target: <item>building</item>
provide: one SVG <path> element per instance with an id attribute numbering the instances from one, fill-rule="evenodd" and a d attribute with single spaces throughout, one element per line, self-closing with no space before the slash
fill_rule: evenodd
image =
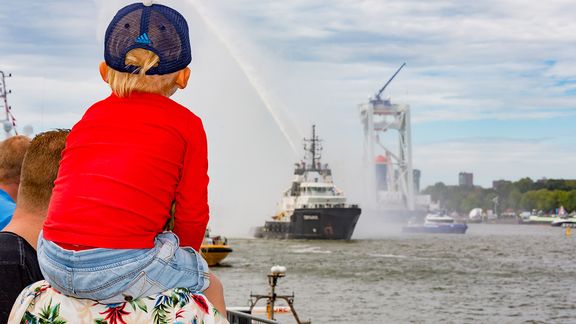
<path id="1" fill-rule="evenodd" d="M 473 182 L 473 173 L 461 172 L 459 174 L 459 186 L 467 187 L 471 187 L 474 185 Z"/>
<path id="2" fill-rule="evenodd" d="M 418 169 L 413 169 L 414 190 L 414 191 L 416 194 L 420 192 L 420 185 L 421 171 Z"/>
<path id="3" fill-rule="evenodd" d="M 512 185 L 512 181 L 506 180 L 494 180 L 492 183 L 492 189 L 498 191 L 507 187 L 511 185 Z"/>

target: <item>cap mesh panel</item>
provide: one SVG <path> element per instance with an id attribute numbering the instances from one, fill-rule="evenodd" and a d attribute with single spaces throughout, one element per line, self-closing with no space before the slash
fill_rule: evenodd
<path id="1" fill-rule="evenodd" d="M 123 63 L 126 49 L 134 44 L 135 40 L 139 35 L 140 27 L 140 22 L 142 14 L 142 10 L 137 10 L 129 13 L 120 19 L 114 27 L 107 42 L 108 52 L 115 60 L 119 60 Z"/>
<path id="2" fill-rule="evenodd" d="M 153 51 L 159 56 L 160 60 L 158 66 L 153 67 L 145 73 L 150 75 L 171 73 L 185 68 L 191 61 L 191 52 L 187 24 L 185 18 L 176 11 L 166 6 L 155 4 L 149 7 L 145 7 L 140 2 L 122 8 L 113 19 L 107 30 L 105 44 L 105 59 L 109 66 L 123 72 L 135 72 L 138 67 L 125 65 L 125 56 L 128 51 L 135 48 L 141 48 Z M 151 43 L 137 42 L 137 39 L 144 31 Z"/>
<path id="3" fill-rule="evenodd" d="M 161 14 L 157 12 L 152 12 L 150 15 L 150 19 L 148 28 L 148 35 L 152 42 L 152 46 L 157 50 L 157 52 L 162 54 L 162 59 L 168 64 L 173 61 L 180 59 L 182 51 L 182 45 L 180 37 L 172 23 Z"/>

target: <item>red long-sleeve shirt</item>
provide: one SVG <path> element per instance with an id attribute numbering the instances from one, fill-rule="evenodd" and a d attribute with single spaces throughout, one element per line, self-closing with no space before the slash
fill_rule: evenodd
<path id="1" fill-rule="evenodd" d="M 67 139 L 43 231 L 44 238 L 61 243 L 104 248 L 152 248 L 156 234 L 161 233 L 170 213 L 172 202 L 176 202 L 175 226 L 173 231 L 180 237 L 180 246 L 190 246 L 199 251 L 209 217 L 209 209 L 207 199 L 208 169 L 206 136 L 201 120 L 186 108 L 166 97 L 144 93 L 134 93 L 128 98 L 119 98 L 113 94 L 89 108 L 83 117 L 72 129 Z"/>

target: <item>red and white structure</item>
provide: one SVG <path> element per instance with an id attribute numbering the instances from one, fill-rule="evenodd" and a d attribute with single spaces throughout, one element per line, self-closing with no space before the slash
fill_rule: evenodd
<path id="1" fill-rule="evenodd" d="M 364 136 L 364 158 L 367 174 L 367 185 L 375 200 L 377 209 L 398 211 L 402 214 L 406 211 L 413 211 L 417 209 L 416 195 L 413 175 L 410 118 L 410 106 L 403 104 L 392 103 L 389 99 L 381 99 L 382 93 L 406 63 L 404 63 L 370 101 L 359 106 L 360 118 L 363 126 Z"/>

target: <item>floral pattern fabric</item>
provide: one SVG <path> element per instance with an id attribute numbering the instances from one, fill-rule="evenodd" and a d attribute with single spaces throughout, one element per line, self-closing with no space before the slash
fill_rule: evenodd
<path id="1" fill-rule="evenodd" d="M 177 288 L 155 295 L 115 304 L 101 304 L 92 300 L 70 298 L 56 291 L 45 281 L 39 281 L 25 288 L 18 297 L 12 309 L 8 322 L 10 324 L 37 324 L 41 323 L 56 324 L 76 323 L 81 324 L 126 324 L 135 323 L 172 324 L 224 324 L 228 322 L 202 294 L 192 292 L 185 288 Z"/>

